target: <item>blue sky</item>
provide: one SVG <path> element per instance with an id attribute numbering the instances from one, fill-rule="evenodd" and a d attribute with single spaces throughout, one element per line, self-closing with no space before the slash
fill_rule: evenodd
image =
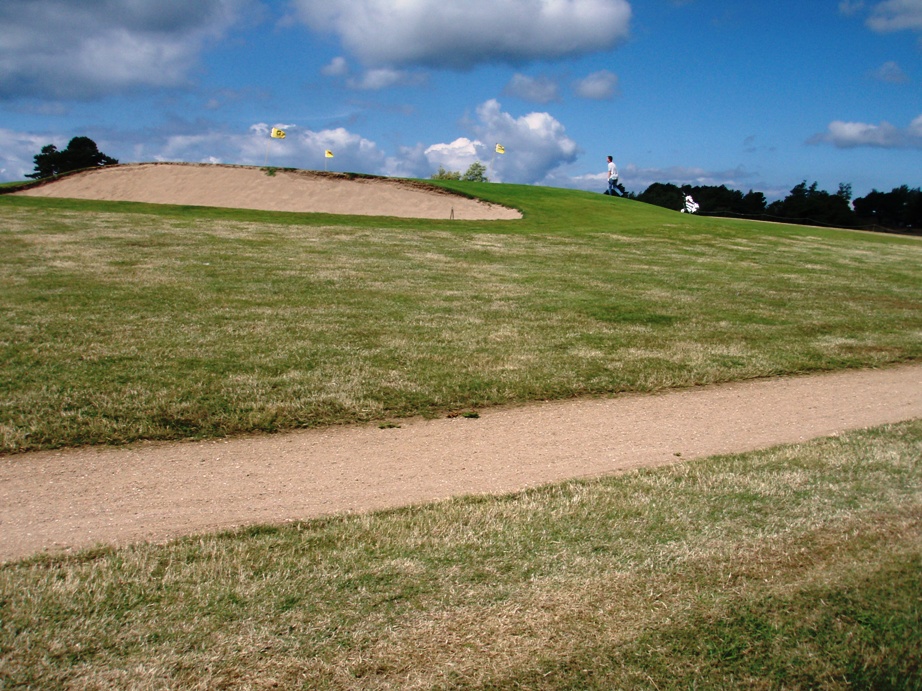
<path id="1" fill-rule="evenodd" d="M 719 185 L 764 192 L 769 199 L 782 197 L 803 179 L 834 193 L 840 183 L 851 183 L 855 197 L 901 185 L 922 186 L 922 0 L 454 0 L 1 0 L 0 5 L 0 181 L 19 180 L 34 169 L 33 156 L 49 142 L 63 148 L 73 136 L 90 136 L 103 152 L 124 162 L 183 161 L 285 166 L 428 178 L 440 167 L 462 171 L 479 159 L 496 181 L 604 190 L 605 155 L 613 154 L 626 188 L 639 193 L 653 182 Z M 285 140 L 269 139 L 272 126 L 286 130 Z M 493 154 L 496 142 L 504 145 L 506 155 Z"/>

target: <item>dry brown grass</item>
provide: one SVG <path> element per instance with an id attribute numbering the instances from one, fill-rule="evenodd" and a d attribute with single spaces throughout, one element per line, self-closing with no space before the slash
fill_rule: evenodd
<path id="1" fill-rule="evenodd" d="M 144 546 L 14 564 L 0 568 L 0 669 L 8 685 L 79 688 L 260 688 L 367 689 L 492 688 L 673 688 L 707 686 L 846 688 L 849 684 L 881 687 L 889 678 L 916 679 L 922 617 L 918 571 L 922 564 L 922 423 L 913 422 L 752 454 L 716 458 L 591 482 L 571 482 L 505 497 L 457 499 L 435 505 L 182 540 L 166 546 Z"/>

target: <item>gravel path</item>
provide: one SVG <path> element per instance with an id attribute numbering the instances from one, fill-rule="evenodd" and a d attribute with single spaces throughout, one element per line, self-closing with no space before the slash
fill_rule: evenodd
<path id="1" fill-rule="evenodd" d="M 502 493 L 576 477 L 594 476 L 801 441 L 854 429 L 922 417 L 922 365 L 771 379 L 662 393 L 546 403 L 487 410 L 479 417 L 405 421 L 397 428 L 355 426 L 202 442 L 140 444 L 122 448 L 94 447 L 0 457 L 0 560 L 7 561 L 42 552 L 68 551 L 100 544 L 121 545 L 138 541 L 164 541 L 177 536 L 257 523 L 277 523 L 343 512 L 359 512 L 473 493 Z"/>

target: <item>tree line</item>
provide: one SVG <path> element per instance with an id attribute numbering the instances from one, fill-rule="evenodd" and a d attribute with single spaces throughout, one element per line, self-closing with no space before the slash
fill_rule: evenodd
<path id="1" fill-rule="evenodd" d="M 750 190 L 747 194 L 722 186 L 679 186 L 669 183 L 653 183 L 640 195 L 629 194 L 632 199 L 676 210 L 682 210 L 686 196 L 690 195 L 699 205 L 699 213 L 704 215 L 727 216 L 803 224 L 853 228 L 879 228 L 922 233 L 922 190 L 904 185 L 887 192 L 873 191 L 866 196 L 852 200 L 851 184 L 842 183 L 834 194 L 820 189 L 815 181 L 810 186 L 804 181 L 794 187 L 784 199 L 768 203 L 763 193 Z"/>
<path id="2" fill-rule="evenodd" d="M 453 180 L 473 182 L 490 182 L 486 176 L 487 168 L 480 161 L 476 161 L 469 166 L 466 172 L 462 174 L 460 171 L 448 171 L 441 165 L 437 172 L 431 176 L 431 179 L 440 180 Z"/>

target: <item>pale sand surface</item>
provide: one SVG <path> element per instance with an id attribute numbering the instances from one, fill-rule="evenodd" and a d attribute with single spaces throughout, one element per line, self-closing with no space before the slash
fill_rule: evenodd
<path id="1" fill-rule="evenodd" d="M 18 195 L 219 207 L 278 211 L 464 220 L 512 220 L 522 218 L 519 211 L 454 194 L 420 182 L 387 178 L 352 177 L 342 174 L 277 169 L 270 176 L 263 168 L 209 164 L 143 163 L 113 166 L 70 175 L 13 194 Z"/>
<path id="2" fill-rule="evenodd" d="M 636 468 L 687 461 L 715 454 L 749 451 L 922 416 L 922 365 L 905 365 L 892 368 L 762 380 L 663 393 L 545 403 L 483 411 L 480 418 L 402 421 L 399 428 L 352 426 L 202 442 L 140 444 L 122 448 L 96 447 L 0 457 L 0 561 L 46 552 L 68 551 L 98 544 L 122 545 L 138 541 L 164 541 L 174 537 L 257 523 L 277 523 L 345 512 L 360 512 L 469 494 L 502 493 L 578 477 L 602 476 Z"/>

